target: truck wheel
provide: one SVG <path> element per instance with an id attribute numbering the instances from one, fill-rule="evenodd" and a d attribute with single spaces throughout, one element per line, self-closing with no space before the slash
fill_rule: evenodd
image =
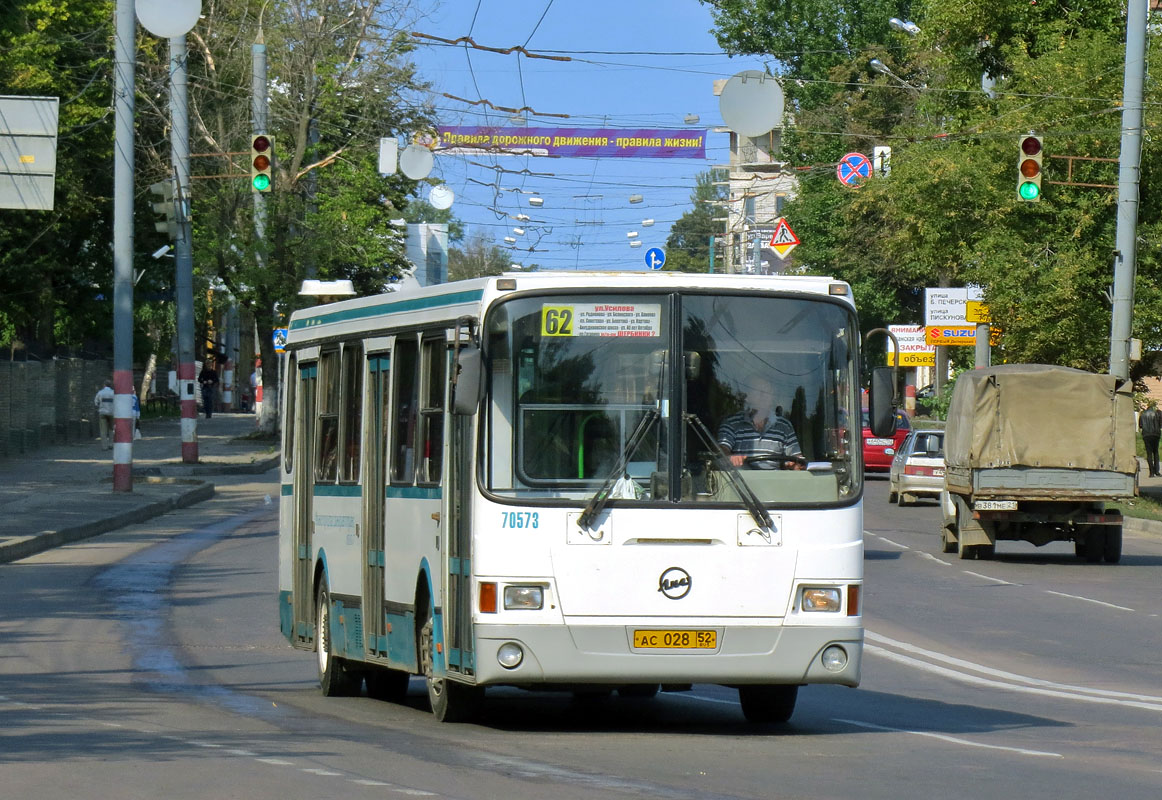
<path id="1" fill-rule="evenodd" d="M 1085 558 L 1088 563 L 1098 563 L 1102 560 L 1106 536 L 1104 532 L 1092 528 L 1086 533 L 1085 546 Z"/>
<path id="2" fill-rule="evenodd" d="M 744 685 L 739 687 L 740 704 L 747 721 L 754 723 L 786 723 L 793 713 L 797 698 L 798 685 Z"/>
<path id="3" fill-rule="evenodd" d="M 1107 563 L 1119 563 L 1122 551 L 1122 527 L 1110 527 L 1106 532 L 1103 550 L 1103 554 L 1104 558 Z"/>
<path id="4" fill-rule="evenodd" d="M 956 552 L 958 548 L 957 540 L 953 538 L 951 530 L 945 526 L 941 531 L 942 547 L 942 552 L 948 554 Z"/>

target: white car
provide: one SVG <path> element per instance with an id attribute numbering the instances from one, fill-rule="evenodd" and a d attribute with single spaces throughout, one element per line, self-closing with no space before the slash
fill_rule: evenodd
<path id="1" fill-rule="evenodd" d="M 920 496 L 938 498 L 944 487 L 945 464 L 944 459 L 944 432 L 939 430 L 914 430 L 910 432 L 894 457 L 889 472 L 889 502 L 896 502 L 901 506 L 913 503 Z"/>

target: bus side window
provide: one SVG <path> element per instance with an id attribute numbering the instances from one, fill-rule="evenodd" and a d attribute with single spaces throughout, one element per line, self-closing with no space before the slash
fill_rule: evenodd
<path id="1" fill-rule="evenodd" d="M 360 476 L 362 387 L 362 347 L 358 344 L 346 344 L 343 351 L 343 416 L 342 420 L 343 440 L 343 458 L 341 480 L 347 482 L 358 482 Z"/>
<path id="2" fill-rule="evenodd" d="M 424 390 L 422 394 L 423 401 L 420 411 L 421 434 L 420 441 L 420 466 L 417 477 L 418 482 L 439 483 L 441 476 L 444 417 L 444 401 L 446 390 L 446 367 L 447 351 L 445 341 L 442 335 L 438 338 L 426 338 L 423 343 L 423 362 Z"/>
<path id="3" fill-rule="evenodd" d="M 391 449 L 392 457 L 391 480 L 395 483 L 411 483 L 414 475 L 414 458 L 417 394 L 418 345 L 415 339 L 402 339 L 397 339 L 393 359 L 392 407 L 394 412 Z"/>
<path id="4" fill-rule="evenodd" d="M 318 403 L 318 448 L 316 452 L 315 478 L 316 482 L 334 482 L 337 475 L 340 382 L 339 355 L 337 349 L 322 353 L 319 374 Z"/>

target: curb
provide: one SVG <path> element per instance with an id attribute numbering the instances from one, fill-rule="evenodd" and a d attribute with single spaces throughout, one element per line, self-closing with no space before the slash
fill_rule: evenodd
<path id="1" fill-rule="evenodd" d="M 262 474 L 276 467 L 280 462 L 282 456 L 275 455 L 247 464 L 239 464 L 206 462 L 188 465 L 168 465 L 157 467 L 134 468 L 134 475 L 167 477 L 176 478 L 204 475 L 221 475 Z"/>
<path id="2" fill-rule="evenodd" d="M 212 483 L 203 482 L 190 489 L 165 499 L 152 502 L 138 508 L 130 509 L 109 517 L 91 522 L 56 530 L 43 531 L 36 534 L 11 540 L 0 545 L 0 564 L 22 559 L 59 546 L 89 538 L 157 517 L 175 509 L 182 508 L 207 500 L 214 496 L 215 488 Z"/>
<path id="3" fill-rule="evenodd" d="M 1140 518 L 1127 516 L 1123 518 L 1123 530 L 1127 532 L 1162 537 L 1162 522 Z"/>

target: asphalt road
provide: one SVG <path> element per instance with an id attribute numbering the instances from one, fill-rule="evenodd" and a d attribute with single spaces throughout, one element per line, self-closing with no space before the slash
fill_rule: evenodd
<path id="1" fill-rule="evenodd" d="M 291 650 L 277 631 L 276 518 L 265 498 L 276 486 L 241 478 L 196 508 L 0 568 L 0 797 L 91 799 L 290 798 L 743 798 L 1156 798 L 1162 795 L 1162 635 L 1162 539 L 1127 537 L 1121 565 L 1086 565 L 1066 547 L 999 546 L 997 560 L 962 562 L 939 553 L 936 504 L 900 509 L 886 502 L 886 480 L 869 481 L 866 505 L 866 653 L 863 687 L 806 687 L 790 725 L 766 727 L 744 723 L 733 690 L 710 686 L 648 700 L 575 701 L 571 696 L 502 690 L 488 694 L 485 724 L 440 725 L 431 718 L 418 680 L 404 705 L 317 695 L 312 654 Z"/>

